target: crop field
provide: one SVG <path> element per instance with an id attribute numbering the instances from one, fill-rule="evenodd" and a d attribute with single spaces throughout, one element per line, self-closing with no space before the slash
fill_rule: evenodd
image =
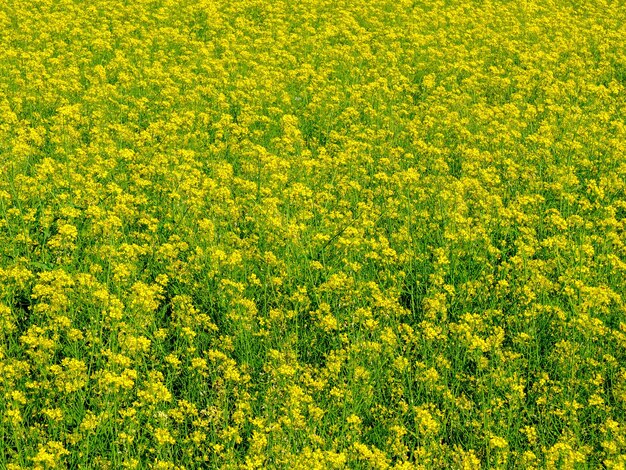
<path id="1" fill-rule="evenodd" d="M 0 0 L 0 469 L 333 469 L 626 469 L 626 2 L 618 0 Z"/>

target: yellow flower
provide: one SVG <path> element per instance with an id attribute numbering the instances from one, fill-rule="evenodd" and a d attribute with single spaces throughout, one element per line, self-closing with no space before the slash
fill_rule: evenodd
<path id="1" fill-rule="evenodd" d="M 167 444 L 172 445 L 176 444 L 176 440 L 172 436 L 168 430 L 163 428 L 157 428 L 154 432 L 154 436 L 159 445 L 165 445 Z"/>

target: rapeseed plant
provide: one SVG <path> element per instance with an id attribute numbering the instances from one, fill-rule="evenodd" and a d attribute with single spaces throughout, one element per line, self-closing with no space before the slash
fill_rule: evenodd
<path id="1" fill-rule="evenodd" d="M 0 7 L 0 468 L 147 468 L 177 470 L 196 468 L 626 468 L 626 42 L 626 7 L 619 1 L 427 2 L 410 0 L 265 2 L 254 0 L 222 1 L 16 0 Z"/>

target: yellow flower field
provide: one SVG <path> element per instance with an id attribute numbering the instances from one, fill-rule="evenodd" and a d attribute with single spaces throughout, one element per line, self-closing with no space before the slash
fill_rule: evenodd
<path id="1" fill-rule="evenodd" d="M 626 3 L 622 0 L 27 0 L 0 2 L 0 469 L 329 469 L 626 468 Z"/>

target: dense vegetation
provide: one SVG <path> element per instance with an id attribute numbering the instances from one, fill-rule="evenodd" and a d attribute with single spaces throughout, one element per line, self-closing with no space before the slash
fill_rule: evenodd
<path id="1" fill-rule="evenodd" d="M 626 5 L 621 1 L 227 0 L 13 0 L 0 3 L 0 468 L 192 469 L 197 468 L 626 468 Z"/>

